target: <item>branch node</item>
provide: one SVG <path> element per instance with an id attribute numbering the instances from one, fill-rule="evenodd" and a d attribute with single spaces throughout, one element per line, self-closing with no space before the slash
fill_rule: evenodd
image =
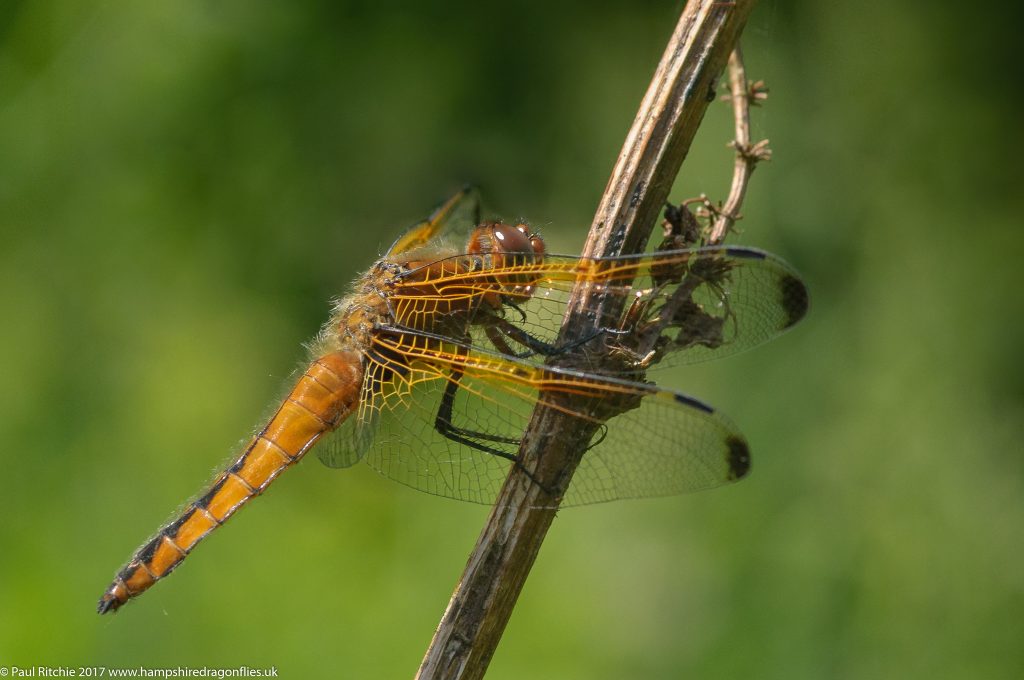
<path id="1" fill-rule="evenodd" d="M 751 170 L 753 170 L 753 166 L 762 161 L 770 161 L 772 156 L 772 149 L 769 147 L 769 139 L 764 139 L 752 144 L 744 144 L 735 139 L 727 145 L 736 150 L 738 156 L 751 165 Z"/>

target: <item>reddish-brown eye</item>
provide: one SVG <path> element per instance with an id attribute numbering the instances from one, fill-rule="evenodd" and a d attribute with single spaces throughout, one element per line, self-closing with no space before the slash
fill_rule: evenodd
<path id="1" fill-rule="evenodd" d="M 541 260 L 545 252 L 545 245 L 543 240 L 539 234 L 532 234 L 530 237 L 530 243 L 533 249 L 534 253 L 538 260 Z"/>
<path id="2" fill-rule="evenodd" d="M 525 252 L 532 252 L 536 255 L 541 256 L 545 253 L 545 248 L 543 240 L 540 235 L 533 232 L 530 229 L 526 224 L 520 223 L 515 226 L 515 229 L 528 239 L 530 250 Z"/>
<path id="3" fill-rule="evenodd" d="M 532 296 L 538 279 L 536 273 L 528 271 L 531 265 L 538 265 L 542 262 L 545 249 L 543 241 L 539 235 L 532 233 L 526 224 L 511 225 L 499 222 L 482 224 L 475 229 L 467 245 L 467 253 L 471 255 L 485 255 L 487 260 L 481 260 L 477 266 L 492 270 L 491 280 L 497 288 L 492 292 L 508 298 L 527 299 Z M 501 306 L 500 298 L 488 299 L 490 305 Z"/>
<path id="4" fill-rule="evenodd" d="M 504 224 L 499 223 L 492 226 L 492 234 L 495 241 L 495 251 L 505 253 L 534 253 L 528 232 L 521 228 L 522 224 L 514 227 Z"/>
<path id="5" fill-rule="evenodd" d="M 467 252 L 471 254 L 501 255 L 506 253 L 531 252 L 528 238 L 509 225 L 498 222 L 482 224 L 475 229 L 470 239 Z"/>
<path id="6" fill-rule="evenodd" d="M 537 256 L 543 256 L 545 248 L 542 238 L 538 235 L 531 232 L 528 226 L 524 224 L 511 225 L 499 222 L 483 224 L 475 229 L 468 244 L 467 252 L 471 254 L 488 254 L 492 255 L 519 254 L 533 255 L 535 261 Z M 513 258 L 517 261 L 523 258 Z"/>

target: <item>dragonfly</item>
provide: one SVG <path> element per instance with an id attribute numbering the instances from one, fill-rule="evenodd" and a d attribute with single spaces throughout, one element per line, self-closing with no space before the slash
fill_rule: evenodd
<path id="1" fill-rule="evenodd" d="M 530 416 L 539 403 L 591 424 L 594 435 L 559 505 L 567 506 L 710 489 L 742 478 L 750 471 L 750 445 L 729 419 L 702 401 L 645 380 L 648 368 L 717 358 L 755 347 L 792 327 L 808 312 L 808 292 L 798 273 L 780 258 L 755 248 L 704 244 L 676 233 L 651 253 L 602 258 L 549 254 L 541 236 L 525 224 L 480 220 L 478 192 L 464 188 L 426 218 L 406 231 L 333 307 L 329 319 L 309 346 L 309 358 L 278 408 L 206 489 L 135 552 L 98 601 L 99 614 L 115 611 L 171 573 L 210 534 L 315 447 L 322 463 L 342 469 L 364 460 L 386 477 L 431 494 L 480 503 L 492 503 L 512 466 L 519 465 L 518 450 Z M 573 288 L 583 286 L 603 297 L 612 311 L 589 321 L 596 330 L 571 343 L 559 342 L 559 331 Z M 571 368 L 550 360 L 554 357 L 572 357 Z M 612 402 L 630 405 L 611 411 L 602 406 Z"/>

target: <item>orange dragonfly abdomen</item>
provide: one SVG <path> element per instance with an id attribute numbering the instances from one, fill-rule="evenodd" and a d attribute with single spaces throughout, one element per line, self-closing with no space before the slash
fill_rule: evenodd
<path id="1" fill-rule="evenodd" d="M 360 356 L 356 352 L 340 351 L 322 355 L 310 365 L 267 424 L 253 439 L 234 463 L 220 474 L 203 496 L 189 504 L 179 518 L 161 528 L 157 535 L 138 550 L 127 566 L 122 569 L 99 601 L 98 610 L 101 614 L 115 610 L 171 572 L 201 540 L 252 498 L 261 493 L 281 472 L 298 461 L 324 433 L 334 429 L 351 413 L 358 399 L 363 378 L 363 366 Z"/>

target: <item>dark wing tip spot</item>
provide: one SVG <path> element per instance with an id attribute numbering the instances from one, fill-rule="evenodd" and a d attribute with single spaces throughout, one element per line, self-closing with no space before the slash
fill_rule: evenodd
<path id="1" fill-rule="evenodd" d="M 786 323 L 785 328 L 789 328 L 794 325 L 806 315 L 809 305 L 809 296 L 806 286 L 797 276 L 787 275 L 781 279 L 780 289 L 782 306 L 786 314 Z"/>
<path id="2" fill-rule="evenodd" d="M 726 439 L 726 444 L 728 448 L 727 461 L 729 467 L 728 478 L 732 482 L 743 478 L 749 473 L 751 462 L 749 447 L 744 439 L 740 437 L 734 436 Z"/>

